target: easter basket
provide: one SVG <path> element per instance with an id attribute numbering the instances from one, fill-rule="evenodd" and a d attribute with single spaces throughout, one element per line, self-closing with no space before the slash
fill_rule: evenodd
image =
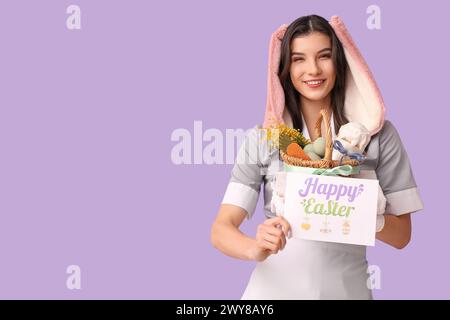
<path id="1" fill-rule="evenodd" d="M 323 174 L 317 171 L 325 172 L 326 171 L 331 172 L 333 168 L 347 168 L 347 175 L 359 173 L 359 167 L 360 163 L 357 159 L 345 158 L 341 160 L 332 160 L 333 145 L 332 134 L 330 123 L 330 117 L 328 113 L 325 109 L 322 109 L 318 120 L 317 121 L 314 129 L 317 136 L 322 137 L 321 128 L 322 121 L 324 122 L 326 134 L 325 139 L 325 153 L 323 159 L 317 160 L 306 160 L 288 155 L 284 150 L 280 149 L 280 156 L 288 170 L 286 171 L 306 171 L 301 168 L 308 170 L 314 173 Z M 323 169 L 319 170 L 311 171 L 311 169 Z M 338 171 L 336 174 L 340 174 Z"/>

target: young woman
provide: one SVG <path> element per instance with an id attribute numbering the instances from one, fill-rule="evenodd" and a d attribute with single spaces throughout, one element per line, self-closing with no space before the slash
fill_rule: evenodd
<path id="1" fill-rule="evenodd" d="M 264 126 L 268 126 L 273 122 L 283 122 L 294 128 L 300 129 L 306 137 L 314 141 L 316 137 L 313 129 L 322 108 L 326 108 L 331 116 L 331 124 L 334 139 L 341 125 L 354 121 L 360 122 L 372 133 L 371 141 L 365 150 L 367 157 L 361 168 L 361 177 L 378 179 L 387 204 L 384 214 L 379 215 L 376 238 L 398 249 L 405 247 L 411 239 L 411 223 L 410 214 L 423 208 L 407 155 L 397 132 L 392 123 L 384 120 L 384 105 L 378 89 L 368 68 L 340 19 L 333 16 L 330 22 L 319 16 L 313 15 L 299 18 L 287 26 L 280 27 L 272 36 L 269 57 L 268 101 Z M 289 223 L 275 212 L 271 212 L 272 182 L 276 172 L 283 169 L 277 149 L 270 148 L 260 137 L 261 130 L 257 127 L 249 131 L 237 157 L 230 181 L 219 211 L 211 230 L 211 241 L 214 247 L 231 257 L 258 262 L 243 295 L 242 299 L 372 299 L 371 291 L 367 284 L 367 272 L 366 247 L 346 244 L 295 239 L 289 237 L 290 229 Z M 239 228 L 245 217 L 251 218 L 254 212 L 262 183 L 264 183 L 264 205 L 266 220 L 258 226 L 255 238 L 245 235 Z"/>

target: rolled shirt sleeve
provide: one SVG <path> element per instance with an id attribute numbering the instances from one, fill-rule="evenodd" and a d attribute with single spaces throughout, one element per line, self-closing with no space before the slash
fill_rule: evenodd
<path id="1" fill-rule="evenodd" d="M 386 214 L 400 215 L 414 212 L 423 209 L 423 204 L 416 184 L 408 157 L 399 135 L 397 131 L 391 122 L 386 120 L 380 134 L 379 160 L 376 170 L 380 185 L 386 198 Z"/>
<path id="2" fill-rule="evenodd" d="M 249 130 L 243 142 L 240 147 L 234 166 L 231 173 L 231 177 L 223 199 L 222 204 L 230 204 L 238 206 L 246 210 L 248 220 L 252 217 L 256 207 L 258 200 L 262 183 L 264 179 L 265 171 L 262 159 L 264 158 L 267 151 L 267 143 L 263 141 L 263 131 L 256 127 Z"/>

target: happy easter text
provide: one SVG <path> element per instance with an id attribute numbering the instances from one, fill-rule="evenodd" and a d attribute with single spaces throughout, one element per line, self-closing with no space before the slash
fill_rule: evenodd
<path id="1" fill-rule="evenodd" d="M 317 199 L 311 198 L 307 200 L 303 200 L 301 204 L 305 207 L 304 211 L 306 215 L 313 214 L 328 215 L 344 217 L 349 217 L 350 213 L 356 208 L 352 206 L 346 206 L 332 200 L 330 200 L 325 204 L 320 202 L 316 202 Z"/>
<path id="2" fill-rule="evenodd" d="M 302 197 L 306 197 L 313 194 L 320 195 L 325 195 L 326 200 L 329 200 L 331 198 L 338 202 L 341 197 L 348 197 L 348 202 L 353 202 L 364 190 L 364 185 L 355 186 L 342 184 L 337 185 L 332 183 L 319 183 L 319 178 L 315 177 L 310 177 L 305 180 L 305 188 L 299 190 L 299 195 Z"/>

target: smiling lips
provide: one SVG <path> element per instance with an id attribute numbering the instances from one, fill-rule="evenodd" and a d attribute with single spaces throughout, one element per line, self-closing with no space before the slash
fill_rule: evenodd
<path id="1" fill-rule="evenodd" d="M 321 86 L 325 81 L 325 79 L 318 79 L 320 80 L 316 80 L 304 81 L 304 83 L 310 88 L 316 88 Z"/>

